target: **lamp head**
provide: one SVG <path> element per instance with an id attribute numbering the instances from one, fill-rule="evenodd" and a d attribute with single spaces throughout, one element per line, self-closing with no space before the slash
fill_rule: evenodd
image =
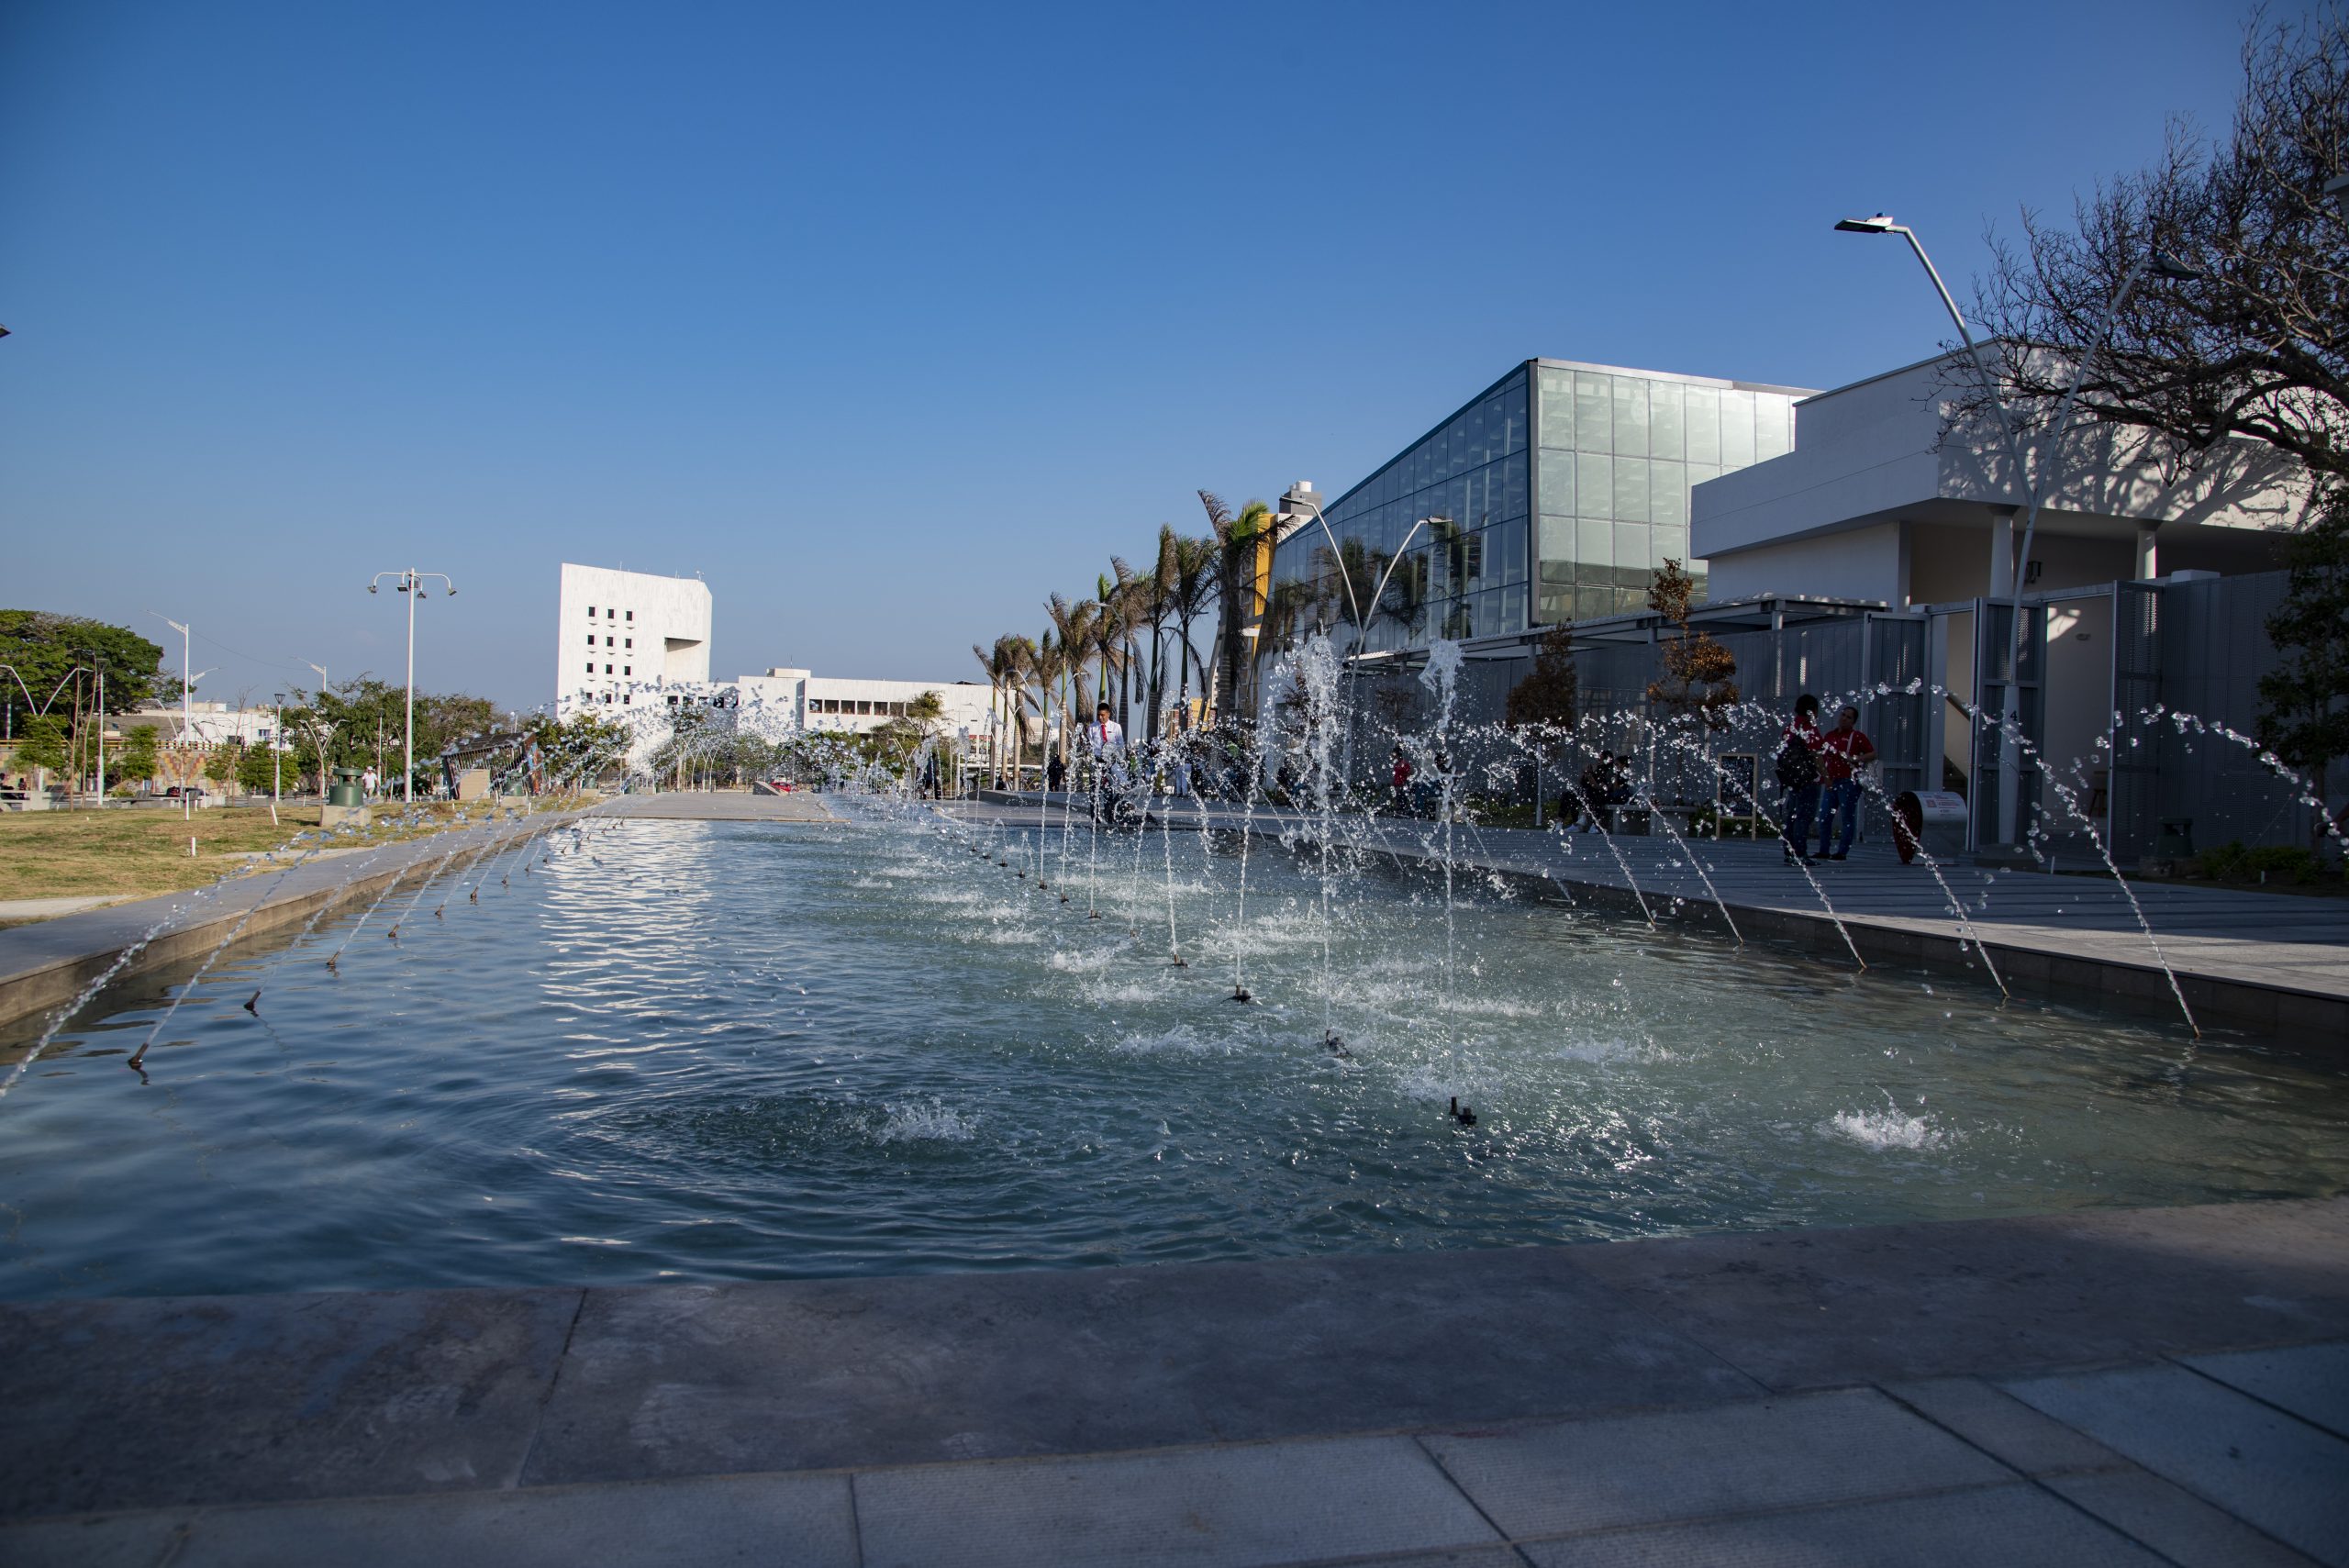
<path id="1" fill-rule="evenodd" d="M 457 591 L 451 583 L 446 587 L 445 592 L 448 596 L 455 596 Z"/>
<path id="2" fill-rule="evenodd" d="M 1889 215 L 1880 213 L 1873 217 L 1865 218 L 1844 218 L 1833 225 L 1837 231 L 1871 234 L 1893 233 L 1898 226 Z"/>
<path id="3" fill-rule="evenodd" d="M 367 591 L 372 595 L 375 594 L 379 591 L 376 584 L 371 582 L 367 587 Z"/>
<path id="4" fill-rule="evenodd" d="M 2188 282 L 2199 281 L 2206 275 L 2200 271 L 2180 261 L 2168 252 L 2154 251 L 2147 261 L 2147 271 L 2154 276 L 2173 281 Z"/>

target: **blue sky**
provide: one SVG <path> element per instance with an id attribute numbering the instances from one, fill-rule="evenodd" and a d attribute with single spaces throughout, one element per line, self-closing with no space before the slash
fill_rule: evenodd
<path id="1" fill-rule="evenodd" d="M 166 4 L 12 0 L 0 7 L 0 605 L 196 627 L 207 697 L 402 665 L 398 602 L 361 591 L 371 573 L 408 565 L 453 574 L 462 595 L 423 606 L 418 682 L 529 706 L 552 695 L 557 562 L 705 574 L 716 594 L 715 674 L 802 663 L 830 673 L 949 680 L 973 673 L 968 644 L 1040 627 L 1044 593 L 1086 589 L 1111 552 L 1141 555 L 1163 520 L 1199 532 L 1198 487 L 1269 499 L 1297 477 L 1341 491 L 1508 367 L 1535 354 L 1827 388 L 1933 352 L 1948 327 L 1900 248 L 1830 231 L 1837 216 L 1885 209 L 1917 226 L 1954 285 L 1982 267 L 1984 233 L 2151 160 L 2171 115 L 2224 128 L 2245 7 L 2215 0 L 1920 6 L 1349 5 L 796 7 L 771 4 Z"/>

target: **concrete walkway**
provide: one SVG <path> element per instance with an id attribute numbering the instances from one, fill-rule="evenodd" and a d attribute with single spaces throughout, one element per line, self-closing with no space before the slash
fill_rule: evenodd
<path id="1" fill-rule="evenodd" d="M 818 1564 L 1626 1564 L 1631 1563 L 2349 1564 L 2349 1200 L 2336 1199 L 1545 1248 L 1089 1271 L 689 1286 L 117 1300 L 0 1306 L 0 1562 L 45 1563 Z"/>
<path id="2" fill-rule="evenodd" d="M 0 931 L 0 1026 L 66 1004 L 128 952 L 135 951 L 117 974 L 124 978 L 205 955 L 242 921 L 241 937 L 255 938 L 306 921 L 320 906 L 373 895 L 410 875 L 428 873 L 450 855 L 467 856 L 511 829 L 503 819 L 494 825 L 456 828 L 348 852 L 340 846 L 243 876 L 224 878 L 204 888 L 114 904 Z M 569 819 L 565 814 L 546 813 L 534 819 L 540 827 Z"/>
<path id="3" fill-rule="evenodd" d="M 757 794 L 747 791 L 687 791 L 650 795 L 618 796 L 606 803 L 601 814 L 649 819 L 692 820 L 827 822 L 840 820 L 826 808 L 819 795 L 796 791 L 788 795 Z"/>
<path id="4" fill-rule="evenodd" d="M 1986 947 L 2000 979 L 2014 990 L 2177 1018 L 2181 1012 L 2161 962 L 2165 959 L 2198 1020 L 2328 1045 L 2349 1041 L 2349 899 L 2136 882 L 2124 888 L 2109 875 L 2050 874 L 1959 865 L 1940 867 L 1943 886 L 1924 863 L 1901 866 L 1888 843 L 1859 845 L 1847 862 L 1790 867 L 1776 841 L 1692 840 L 1687 850 L 1668 837 L 1579 835 L 1461 826 L 1453 830 L 1455 863 L 1508 876 L 1532 895 L 1672 924 L 1803 946 L 1828 961 L 1918 963 L 1988 979 L 1972 946 Z M 1438 863 L 1442 826 L 1424 819 L 1341 818 L 1336 840 L 1375 862 L 1415 866 Z M 1017 829 L 1034 826 L 1033 795 L 1026 806 L 953 805 L 954 814 Z M 1241 812 L 1182 805 L 1167 816 L 1174 828 L 1238 829 Z M 1315 821 L 1261 809 L 1246 817 L 1259 834 L 1314 834 Z M 2129 900 L 2132 894 L 2154 933 L 2151 940 Z"/>

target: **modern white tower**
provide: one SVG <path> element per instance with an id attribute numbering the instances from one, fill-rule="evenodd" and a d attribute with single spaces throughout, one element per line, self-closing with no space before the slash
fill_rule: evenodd
<path id="1" fill-rule="evenodd" d="M 659 700 L 657 688 L 707 684 L 713 606 L 711 592 L 704 582 L 564 562 L 561 567 L 555 695 L 558 718 L 592 707 L 616 717 L 630 717 L 619 711 Z"/>

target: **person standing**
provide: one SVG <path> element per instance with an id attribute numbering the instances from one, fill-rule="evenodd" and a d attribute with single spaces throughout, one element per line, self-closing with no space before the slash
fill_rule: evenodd
<path id="1" fill-rule="evenodd" d="M 1818 748 L 1821 739 L 1816 723 L 1820 706 L 1816 697 L 1807 693 L 1798 695 L 1792 722 L 1786 727 L 1775 762 L 1776 780 L 1784 795 L 1785 821 L 1781 834 L 1785 864 L 1809 863 L 1809 836 L 1820 802 L 1820 773 Z"/>
<path id="2" fill-rule="evenodd" d="M 1047 766 L 1047 787 L 1049 792 L 1057 793 L 1064 789 L 1068 764 L 1062 753 L 1056 750 L 1050 756 Z"/>
<path id="3" fill-rule="evenodd" d="M 1114 820 L 1119 799 L 1119 773 L 1122 770 L 1126 747 L 1123 729 L 1112 716 L 1111 705 L 1105 701 L 1097 705 L 1096 717 L 1084 729 L 1086 746 L 1093 758 L 1092 821 Z"/>
<path id="4" fill-rule="evenodd" d="M 1393 748 L 1391 762 L 1391 807 L 1397 815 L 1408 813 L 1409 807 L 1412 765 L 1403 747 L 1398 744 Z"/>
<path id="5" fill-rule="evenodd" d="M 1862 791 L 1856 771 L 1876 761 L 1878 755 L 1868 736 L 1855 728 L 1859 711 L 1848 704 L 1840 708 L 1835 728 L 1820 738 L 1816 747 L 1823 787 L 1823 811 L 1820 822 L 1818 857 L 1840 862 L 1845 860 L 1855 833 Z M 1841 819 L 1840 838 L 1835 836 L 1839 815 Z M 1835 838 L 1833 852 L 1830 853 L 1831 838 Z"/>

